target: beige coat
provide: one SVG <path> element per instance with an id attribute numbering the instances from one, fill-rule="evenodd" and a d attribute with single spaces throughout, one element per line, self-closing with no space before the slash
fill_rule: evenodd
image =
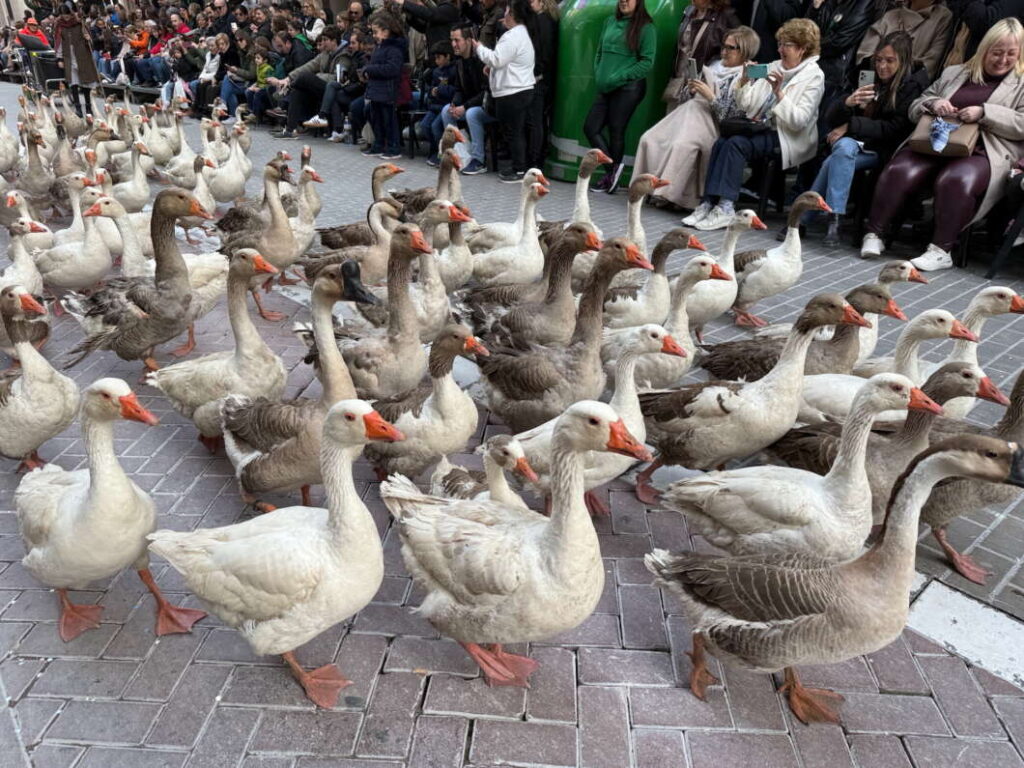
<path id="1" fill-rule="evenodd" d="M 1011 168 L 1024 154 L 1024 78 L 1012 72 L 1003 79 L 984 106 L 985 114 L 980 122 L 982 139 L 990 165 L 991 175 L 987 191 L 980 207 L 971 223 L 981 220 L 1002 196 L 1006 189 L 1006 181 Z M 911 104 L 910 117 L 915 124 L 925 113 L 926 105 L 937 99 L 949 98 L 968 80 L 968 73 L 964 65 L 955 65 L 945 69 L 939 79 L 928 88 L 922 96 Z"/>
<path id="2" fill-rule="evenodd" d="M 868 29 L 857 50 L 856 61 L 860 62 L 866 57 L 873 55 L 880 41 L 890 33 L 898 31 L 904 31 L 910 34 L 913 42 L 912 49 L 914 59 L 924 64 L 930 76 L 934 78 L 944 51 L 952 22 L 952 11 L 943 5 L 937 3 L 918 12 L 907 8 L 898 8 L 888 11 L 874 24 Z"/>

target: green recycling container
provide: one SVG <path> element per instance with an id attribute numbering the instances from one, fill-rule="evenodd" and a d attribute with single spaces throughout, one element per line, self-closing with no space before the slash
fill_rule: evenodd
<path id="1" fill-rule="evenodd" d="M 594 61 L 601 31 L 606 19 L 614 14 L 618 0 L 565 0 L 560 7 L 558 74 L 553 122 L 548 160 L 545 169 L 546 175 L 567 181 L 576 180 L 580 158 L 590 148 L 583 131 L 583 124 L 594 97 Z M 678 28 L 688 0 L 646 0 L 646 7 L 657 29 L 657 50 L 653 69 L 649 75 L 646 97 L 634 113 L 627 129 L 624 179 L 628 178 L 640 136 L 665 115 L 665 105 L 661 99 L 661 94 L 671 75 L 676 53 Z"/>

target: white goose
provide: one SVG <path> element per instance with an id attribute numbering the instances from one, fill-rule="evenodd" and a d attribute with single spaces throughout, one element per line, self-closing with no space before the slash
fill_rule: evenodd
<path id="1" fill-rule="evenodd" d="M 551 184 L 539 169 L 531 168 L 525 174 L 522 180 L 521 196 L 517 218 L 513 223 L 499 222 L 469 227 L 467 242 L 473 254 L 516 246 L 522 239 L 525 225 L 532 220 L 536 223 L 535 207 L 530 207 L 529 202 L 532 196 L 531 191 L 536 183 L 546 187 Z"/>
<path id="2" fill-rule="evenodd" d="M 544 264 L 544 255 L 539 242 L 535 211 L 538 201 L 550 192 L 541 182 L 530 185 L 526 199 L 526 214 L 521 234 L 516 243 L 512 245 L 506 245 L 478 253 L 474 262 L 473 275 L 484 286 L 532 282 L 540 278 Z"/>

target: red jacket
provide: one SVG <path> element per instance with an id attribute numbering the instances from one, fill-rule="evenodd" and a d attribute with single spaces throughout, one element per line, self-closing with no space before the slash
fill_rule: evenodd
<path id="1" fill-rule="evenodd" d="M 49 46 L 50 42 L 40 28 L 38 28 L 34 31 L 31 30 L 26 26 L 17 32 L 20 35 L 29 36 L 38 38 L 44 45 Z"/>

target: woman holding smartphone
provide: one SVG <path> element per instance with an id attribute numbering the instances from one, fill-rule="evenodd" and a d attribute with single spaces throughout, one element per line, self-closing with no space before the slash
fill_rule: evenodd
<path id="1" fill-rule="evenodd" d="M 914 128 L 908 116 L 910 106 L 929 85 L 928 70 L 922 65 L 913 63 L 913 41 L 906 32 L 893 32 L 882 39 L 875 51 L 870 69 L 861 70 L 857 75 L 857 88 L 835 100 L 827 109 L 825 119 L 829 132 L 825 137 L 831 152 L 823 163 L 811 188 L 823 196 L 832 210 L 824 243 L 827 247 L 838 245 L 840 219 L 846 212 L 850 189 L 856 171 L 876 167 L 885 163 Z M 804 221 L 813 215 L 809 212 Z"/>

